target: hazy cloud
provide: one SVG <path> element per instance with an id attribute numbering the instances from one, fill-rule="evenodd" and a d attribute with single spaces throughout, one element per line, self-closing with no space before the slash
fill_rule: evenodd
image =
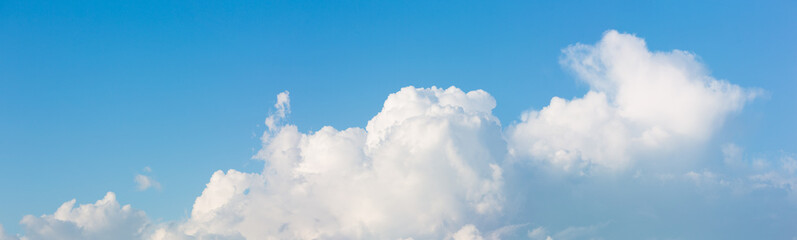
<path id="1" fill-rule="evenodd" d="M 142 191 L 146 190 L 150 188 L 160 189 L 161 187 L 160 183 L 154 180 L 152 177 L 140 174 L 137 174 L 134 179 L 137 185 L 137 190 Z"/>

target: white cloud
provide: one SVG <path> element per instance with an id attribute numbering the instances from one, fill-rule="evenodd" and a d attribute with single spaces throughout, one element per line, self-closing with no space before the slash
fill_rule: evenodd
<path id="1" fill-rule="evenodd" d="M 290 104 L 289 91 L 285 91 L 277 94 L 277 101 L 274 106 L 276 110 L 276 112 L 270 115 L 265 121 L 265 123 L 268 129 L 272 130 L 276 129 L 281 120 L 285 118 L 290 112 Z"/>
<path id="2" fill-rule="evenodd" d="M 142 191 L 146 190 L 150 188 L 160 189 L 161 187 L 160 183 L 153 179 L 152 177 L 140 174 L 137 174 L 134 179 L 137 185 L 137 190 Z"/>
<path id="3" fill-rule="evenodd" d="M 484 239 L 481 235 L 480 231 L 473 225 L 469 224 L 464 226 L 450 237 L 451 240 L 482 240 Z"/>
<path id="4" fill-rule="evenodd" d="M 563 50 L 562 64 L 573 70 L 580 79 L 589 84 L 591 90 L 583 97 L 570 100 L 554 97 L 549 105 L 538 111 L 523 113 L 521 122 L 507 129 L 512 152 L 518 156 L 526 156 L 543 160 L 570 171 L 587 171 L 593 167 L 615 170 L 626 168 L 631 163 L 635 152 L 662 149 L 673 149 L 677 143 L 704 142 L 717 127 L 721 125 L 728 114 L 740 110 L 746 102 L 755 97 L 756 92 L 711 77 L 694 55 L 688 52 L 677 50 L 669 52 L 650 52 L 641 38 L 628 34 L 622 34 L 612 30 L 605 33 L 603 39 L 594 45 L 575 44 Z"/>
<path id="5" fill-rule="evenodd" d="M 30 240 L 45 239 L 49 240 L 60 239 L 141 239 L 148 221 L 144 212 L 132 209 L 130 205 L 119 206 L 114 193 L 108 192 L 103 199 L 99 200 L 93 204 L 83 204 L 75 207 L 76 199 L 63 203 L 53 215 L 44 215 L 37 217 L 30 215 L 25 216 L 21 222 L 27 232 L 21 240 Z"/>
<path id="6" fill-rule="evenodd" d="M 326 127 L 309 134 L 300 133 L 295 126 L 271 125 L 263 140 L 263 148 L 255 157 L 267 163 L 262 173 L 243 173 L 233 170 L 215 173 L 200 197 L 196 201 L 190 217 L 183 225 L 172 229 L 188 236 L 202 237 L 211 234 L 223 236 L 238 236 L 250 239 L 266 237 L 300 239 L 329 238 L 441 238 L 480 216 L 492 216 L 502 211 L 502 170 L 498 164 L 505 156 L 506 148 L 499 121 L 490 113 L 495 105 L 494 99 L 484 91 L 465 92 L 453 87 L 447 89 L 407 87 L 389 96 L 381 112 L 370 121 L 365 129 L 353 128 L 342 130 Z M 287 93 L 278 99 L 278 108 L 289 101 Z M 279 114 L 290 110 L 286 108 L 278 111 L 273 119 L 285 118 Z"/>
<path id="7" fill-rule="evenodd" d="M 739 110 L 755 93 L 710 77 L 692 54 L 680 51 L 650 53 L 642 40 L 631 35 L 611 31 L 595 46 L 575 45 L 564 50 L 563 63 L 574 70 L 592 88 L 584 97 L 567 100 L 554 97 L 549 105 L 541 110 L 524 113 L 521 120 L 504 131 L 499 121 L 491 112 L 496 103 L 492 96 L 481 90 L 465 92 L 452 86 L 448 89 L 406 87 L 388 97 L 379 113 L 370 120 L 365 128 L 336 129 L 328 126 L 314 132 L 301 133 L 296 126 L 284 124 L 291 108 L 288 91 L 277 95 L 276 111 L 266 118 L 261 150 L 253 157 L 265 162 L 263 172 L 215 171 L 194 204 L 188 219 L 154 225 L 149 223 L 144 213 L 119 204 L 112 192 L 95 203 L 74 207 L 76 200 L 65 203 L 53 215 L 27 216 L 21 221 L 27 231 L 24 239 L 446 239 L 495 239 L 516 237 L 514 231 L 533 239 L 584 239 L 613 231 L 604 231 L 608 224 L 571 228 L 577 218 L 580 224 L 617 220 L 621 229 L 671 222 L 674 228 L 661 231 L 687 230 L 716 212 L 701 210 L 711 207 L 689 198 L 683 181 L 705 188 L 744 185 L 793 191 L 796 164 L 793 158 L 785 158 L 778 164 L 763 160 L 760 168 L 752 167 L 752 173 L 729 183 L 730 177 L 708 170 L 646 175 L 639 170 L 634 176 L 592 177 L 573 179 L 551 177 L 538 165 L 515 164 L 514 158 L 533 158 L 563 169 L 584 173 L 596 169 L 622 170 L 632 165 L 640 152 L 676 149 L 682 144 L 705 141 L 730 113 Z M 744 163 L 740 147 L 730 144 L 723 149 L 727 163 Z M 135 180 L 140 190 L 161 186 L 149 176 L 140 173 Z M 541 227 L 525 229 L 530 219 L 562 231 L 552 233 Z M 692 208 L 670 215 L 674 205 L 690 203 Z M 13 238 L 5 235 L 0 226 L 0 238 Z M 524 212 L 509 214 L 507 209 Z"/>

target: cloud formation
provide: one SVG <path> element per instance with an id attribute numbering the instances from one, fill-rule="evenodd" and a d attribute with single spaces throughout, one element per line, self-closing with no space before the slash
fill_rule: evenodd
<path id="1" fill-rule="evenodd" d="M 797 164 L 792 157 L 784 157 L 776 169 L 767 161 L 747 163 L 740 147 L 729 143 L 723 149 L 725 163 L 745 170 L 749 174 L 723 182 L 728 176 L 704 170 L 663 174 L 616 174 L 615 179 L 589 175 L 594 171 L 628 173 L 636 161 L 646 161 L 642 153 L 675 150 L 682 144 L 705 143 L 729 115 L 740 110 L 757 92 L 711 77 L 693 54 L 683 51 L 651 52 L 638 37 L 609 30 L 596 45 L 575 44 L 563 50 L 562 63 L 591 87 L 583 97 L 567 100 L 556 97 L 543 109 L 524 113 L 520 121 L 504 129 L 492 112 L 497 104 L 491 95 L 481 90 L 466 92 L 455 87 L 404 88 L 388 96 L 380 112 L 362 128 L 336 129 L 328 126 L 306 134 L 284 121 L 290 112 L 289 91 L 278 94 L 274 113 L 266 118 L 261 148 L 253 158 L 265 162 L 262 172 L 215 171 L 195 202 L 187 220 L 152 224 L 143 212 L 119 204 L 112 192 L 95 203 L 75 206 L 75 199 L 63 204 L 53 215 L 23 217 L 26 234 L 22 239 L 425 239 L 498 239 L 505 237 L 540 239 L 572 239 L 592 237 L 605 233 L 616 238 L 643 238 L 649 236 L 612 232 L 612 227 L 670 233 L 674 231 L 645 228 L 646 221 L 673 222 L 674 228 L 696 225 L 680 218 L 695 214 L 664 211 L 674 205 L 695 207 L 699 216 L 713 214 L 689 186 L 714 191 L 736 184 L 752 191 L 760 188 L 794 190 Z M 547 176 L 548 168 L 526 164 L 529 160 L 586 176 L 575 181 Z M 139 173 L 135 179 L 141 191 L 160 185 L 150 177 Z M 0 240 L 13 238 L 4 234 L 0 226 Z M 531 229 L 531 222 L 544 226 Z M 562 230 L 549 233 L 545 228 Z M 592 222 L 571 222 L 575 219 Z"/>
<path id="2" fill-rule="evenodd" d="M 484 240 L 484 239 L 479 230 L 473 225 L 469 224 L 464 226 L 450 237 L 450 239 L 455 240 Z"/>
<path id="3" fill-rule="evenodd" d="M 43 239 L 47 240 L 68 239 L 143 239 L 148 221 L 145 213 L 134 209 L 129 205 L 122 206 L 117 202 L 115 193 L 108 192 L 103 199 L 97 201 L 93 204 L 83 204 L 75 207 L 76 199 L 63 203 L 52 215 L 44 215 L 37 217 L 30 215 L 23 217 L 21 223 L 24 227 L 26 235 L 21 240 L 32 240 Z"/>
<path id="4" fill-rule="evenodd" d="M 754 90 L 747 90 L 723 80 L 714 79 L 692 53 L 676 50 L 669 52 L 651 52 L 642 38 L 612 30 L 605 33 L 602 39 L 594 45 L 576 44 L 563 49 L 562 65 L 569 69 L 590 86 L 590 90 L 584 97 L 567 100 L 557 97 L 552 98 L 550 105 L 537 111 L 530 111 L 523 114 L 519 123 L 510 127 L 507 132 L 513 153 L 521 157 L 529 157 L 547 162 L 567 171 L 585 172 L 595 168 L 602 170 L 620 170 L 630 166 L 636 153 L 664 149 L 672 149 L 680 143 L 699 143 L 705 141 L 723 122 L 728 114 L 738 111 L 758 93 Z"/>
<path id="5" fill-rule="evenodd" d="M 502 210 L 502 170 L 497 163 L 505 157 L 506 145 L 502 137 L 500 122 L 490 113 L 495 105 L 494 99 L 484 91 L 465 92 L 453 87 L 447 89 L 407 87 L 389 96 L 381 112 L 371 119 L 365 129 L 353 128 L 342 130 L 326 127 L 309 134 L 300 133 L 294 125 L 271 126 L 263 139 L 263 148 L 254 158 L 266 161 L 266 166 L 262 173 L 243 173 L 233 170 L 216 172 L 195 204 L 189 220 L 178 230 L 188 236 L 201 237 L 207 234 L 223 236 L 237 236 L 250 239 L 266 236 L 295 239 L 338 238 L 368 238 L 391 239 L 405 237 L 440 238 L 474 219 L 495 214 Z M 277 121 L 288 108 L 283 108 L 270 120 Z M 278 102 L 288 102 L 287 93 L 281 98 Z"/>

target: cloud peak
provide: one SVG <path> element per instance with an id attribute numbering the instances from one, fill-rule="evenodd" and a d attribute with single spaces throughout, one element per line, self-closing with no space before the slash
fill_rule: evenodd
<path id="1" fill-rule="evenodd" d="M 629 217 L 617 221 L 634 226 L 629 220 L 657 218 L 663 213 L 648 209 L 646 192 L 668 184 L 679 187 L 666 193 L 680 193 L 684 178 L 691 184 L 712 187 L 727 184 L 722 176 L 707 170 L 665 175 L 619 174 L 641 161 L 662 161 L 643 157 L 647 153 L 676 152 L 680 147 L 707 141 L 730 114 L 740 111 L 758 92 L 711 77 L 693 53 L 677 50 L 666 52 L 650 51 L 642 38 L 610 30 L 594 45 L 576 44 L 563 49 L 561 63 L 591 87 L 584 96 L 571 99 L 553 97 L 547 107 L 522 113 L 520 121 L 504 128 L 491 111 L 497 106 L 494 97 L 482 90 L 464 91 L 455 87 L 405 87 L 387 97 L 381 110 L 362 128 L 336 129 L 328 125 L 313 132 L 302 133 L 286 120 L 291 111 L 289 91 L 278 93 L 272 114 L 265 119 L 266 130 L 261 139 L 262 147 L 253 158 L 265 162 L 263 171 L 248 173 L 233 169 L 215 171 L 194 203 L 189 217 L 180 221 L 151 224 L 144 213 L 118 203 L 112 191 L 95 203 L 75 206 L 76 200 L 67 201 L 51 215 L 25 216 L 22 221 L 27 233 L 24 239 L 401 239 L 493 239 L 520 234 L 533 239 L 573 239 L 596 235 L 609 224 L 553 225 L 549 229 L 565 229 L 557 233 L 549 233 L 542 227 L 517 231 L 530 226 L 529 220 L 544 221 L 557 217 L 537 215 L 549 209 L 547 205 L 520 213 L 512 212 L 540 201 L 577 216 L 604 214 L 610 210 L 585 208 L 589 206 L 611 207 L 618 202 L 631 205 Z M 747 178 L 761 188 L 785 189 L 793 193 L 797 163 L 793 158 L 783 158 L 781 171 L 758 172 Z M 584 182 L 575 184 L 547 178 L 551 165 L 556 173 L 577 173 Z M 728 144 L 724 150 L 726 162 L 744 166 L 740 147 Z M 140 191 L 161 185 L 149 176 L 139 173 L 134 177 Z M 600 178 L 596 171 L 619 177 L 617 182 Z M 524 215 L 521 223 L 507 215 Z M 12 238 L 5 235 L 0 225 L 0 238 Z M 635 188 L 638 192 L 615 192 Z"/>
<path id="2" fill-rule="evenodd" d="M 648 49 L 644 40 L 633 35 L 610 30 L 595 45 L 577 44 L 564 48 L 561 64 L 573 71 L 579 79 L 589 84 L 591 90 L 583 97 L 567 100 L 556 97 L 552 98 L 550 105 L 539 110 L 523 113 L 521 122 L 509 128 L 508 133 L 513 151 L 519 156 L 524 156 L 548 162 L 565 170 L 584 172 L 594 168 L 616 170 L 627 168 L 638 153 L 663 149 L 671 149 L 682 143 L 700 143 L 708 139 L 730 114 L 738 111 L 758 94 L 759 90 L 747 90 L 723 80 L 718 80 L 708 75 L 703 64 L 697 61 L 694 54 L 678 50 L 667 52 L 653 52 Z"/>

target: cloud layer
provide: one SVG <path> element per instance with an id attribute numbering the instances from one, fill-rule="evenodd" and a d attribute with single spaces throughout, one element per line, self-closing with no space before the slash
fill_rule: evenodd
<path id="1" fill-rule="evenodd" d="M 194 204 L 189 218 L 175 222 L 151 223 L 143 212 L 118 203 L 113 192 L 95 203 L 75 206 L 75 200 L 64 203 L 53 215 L 25 216 L 21 222 L 27 232 L 21 239 L 465 239 L 499 239 L 503 237 L 539 239 L 570 239 L 595 237 L 602 231 L 610 236 L 638 238 L 643 236 L 611 232 L 612 226 L 635 227 L 639 219 L 677 222 L 669 212 L 650 208 L 649 204 L 667 207 L 675 202 L 666 198 L 675 195 L 694 200 L 702 198 L 690 194 L 709 186 L 709 195 L 726 188 L 722 180 L 724 176 L 750 189 L 770 188 L 784 190 L 793 196 L 797 165 L 792 157 L 781 158 L 781 169 L 744 170 L 747 175 L 727 176 L 703 170 L 665 174 L 641 174 L 646 169 L 634 168 L 637 162 L 662 160 L 645 157 L 653 153 L 676 151 L 681 145 L 707 142 L 729 115 L 739 110 L 758 93 L 712 77 L 694 55 L 685 51 L 650 52 L 643 39 L 609 30 L 596 45 L 577 44 L 564 49 L 561 63 L 591 87 L 583 97 L 567 100 L 555 96 L 547 107 L 523 113 L 520 121 L 504 128 L 492 112 L 496 105 L 494 98 L 483 90 L 466 92 L 454 87 L 443 89 L 406 87 L 387 97 L 381 110 L 362 128 L 337 129 L 328 127 L 304 134 L 284 120 L 290 112 L 290 99 L 287 91 L 277 95 L 276 111 L 266 119 L 267 130 L 262 137 L 262 149 L 253 157 L 266 163 L 262 172 L 216 171 Z M 725 145 L 725 165 L 751 169 L 758 165 L 746 163 L 739 146 Z M 139 175 L 136 180 L 142 190 L 158 185 L 147 176 Z M 576 179 L 554 177 L 561 171 L 578 174 Z M 686 206 L 706 207 L 691 200 Z M 12 239 L 2 231 L 0 225 L 0 239 Z M 664 200 L 647 199 L 648 194 Z M 661 230 L 641 227 L 653 233 Z M 572 219 L 593 221 L 583 224 Z M 577 218 L 564 217 L 565 212 Z"/>

